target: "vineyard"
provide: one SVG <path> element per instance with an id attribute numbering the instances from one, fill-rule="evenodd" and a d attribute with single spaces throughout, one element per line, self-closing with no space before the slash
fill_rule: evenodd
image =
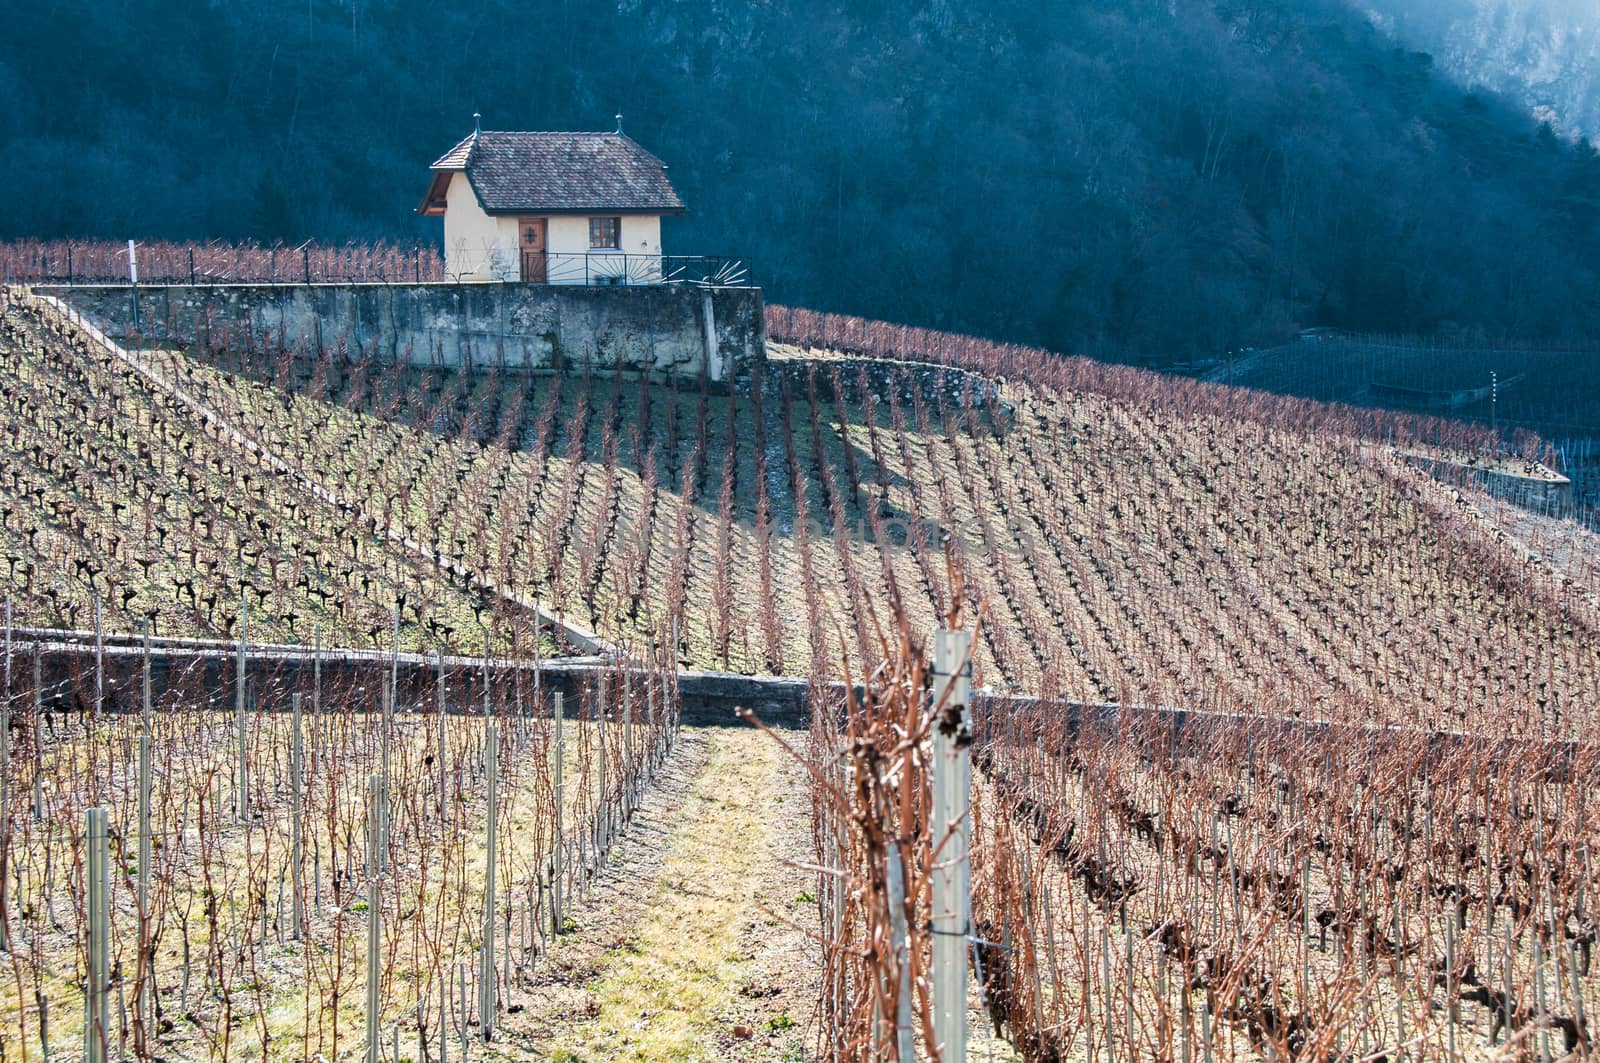
<path id="1" fill-rule="evenodd" d="M 962 604 L 991 610 L 977 653 L 977 681 L 1070 698 L 1526 734 L 1584 734 L 1600 691 L 1593 558 L 1556 568 L 1490 528 L 1465 497 L 1437 486 L 1387 445 L 1441 426 L 1365 411 L 1345 423 L 1336 410 L 1086 363 L 969 365 L 1010 382 L 998 389 L 893 387 L 847 402 L 852 361 L 817 359 L 744 396 L 579 370 L 544 378 L 431 371 L 258 347 L 259 337 L 222 338 L 217 351 L 112 350 L 31 297 L 10 296 L 1 337 L 11 369 L 0 431 L 11 454 L 3 518 L 7 587 L 23 623 L 88 629 L 98 608 L 108 629 L 229 637 L 241 595 L 263 640 L 296 643 L 335 629 L 353 645 L 384 646 L 398 602 L 404 649 L 531 654 L 528 616 L 561 617 L 540 631 L 639 651 L 677 617 L 681 664 L 766 674 L 821 674 L 867 645 L 872 612 L 899 609 L 925 632 L 955 604 L 942 569 L 946 550 L 965 574 Z M 802 353 L 778 347 L 771 365 Z"/>
<path id="2" fill-rule="evenodd" d="M 813 810 L 823 874 L 824 1025 L 832 1058 L 909 1060 L 942 1043 L 940 1000 L 955 965 L 940 960 L 939 869 L 970 851 L 970 907 L 962 912 L 976 999 L 1024 1060 L 1548 1060 L 1590 1058 L 1600 987 L 1594 975 L 1594 825 L 1587 785 L 1600 748 L 1388 729 L 1326 730 L 1266 717 L 1206 719 L 976 694 L 960 715 L 972 776 L 971 803 L 961 827 L 939 824 L 939 735 L 953 728 L 948 681 L 927 667 L 927 647 L 903 624 L 882 645 L 886 659 L 860 694 L 824 698 L 813 720 Z"/>
<path id="3" fill-rule="evenodd" d="M 677 685 L 688 670 L 810 679 L 810 730 L 748 731 L 739 759 L 788 764 L 783 815 L 815 851 L 786 852 L 781 887 L 709 884 L 672 933 L 639 931 L 633 978 L 669 984 L 661 965 L 753 895 L 805 945 L 781 958 L 809 1001 L 756 1023 L 718 1004 L 714 1044 L 654 1049 L 672 1058 L 758 1058 L 769 1049 L 871 1061 L 933 1056 L 954 1007 L 1026 1060 L 1554 1059 L 1589 1055 L 1594 1007 L 1590 773 L 1600 693 L 1600 554 L 1581 528 L 1519 520 L 1484 496 L 1435 482 L 1414 455 L 1506 460 L 1485 428 L 1427 416 L 1322 405 L 917 329 L 769 306 L 767 364 L 743 391 L 570 364 L 544 376 L 428 369 L 241 333 L 186 347 L 109 340 L 59 304 L 11 287 L 0 302 L 0 545 L 7 609 L 3 924 L 13 979 L 0 1058 L 82 1045 L 97 916 L 85 900 L 90 808 L 109 818 L 110 1051 L 144 1058 L 369 1058 L 418 1060 L 541 1051 L 528 989 L 584 928 L 563 923 L 562 898 L 597 889 L 610 853 L 699 748 Z M 193 671 L 166 665 L 146 698 L 135 673 L 141 631 L 168 647 L 254 647 L 300 663 L 242 681 L 195 649 Z M 721 789 L 681 796 L 683 854 L 758 816 Z M 652 1058 L 606 1009 L 635 1006 L 613 980 L 588 1053 Z M 970 633 L 970 695 L 945 691 L 953 663 L 928 666 L 938 630 Z M 940 909 L 954 853 L 970 853 L 970 921 Z M 319 644 L 368 662 L 325 679 L 303 660 Z M 712 844 L 713 859 L 660 866 L 760 870 L 761 857 Z M 735 769 L 725 735 L 693 767 L 694 787 Z M 968 757 L 970 810 L 950 816 L 947 761 Z M 559 664 L 580 677 L 558 710 L 550 677 Z M 971 967 L 958 1007 L 940 980 Z M 98 646 L 122 638 L 112 679 Z M 44 652 L 78 662 L 29 672 Z"/>
<path id="4" fill-rule="evenodd" d="M 513 1036 L 520 1008 L 505 1005 L 534 984 L 534 958 L 548 964 L 677 744 L 680 705 L 671 670 L 618 667 L 594 671 L 569 693 L 542 685 L 540 668 L 458 658 L 324 658 L 319 650 L 295 664 L 256 650 L 247 676 L 244 640 L 231 677 L 232 654 L 171 644 L 121 648 L 8 628 L 7 680 L 24 705 L 6 705 L 5 842 L 0 848 L 0 917 L 13 980 L 1 1013 L 11 1059 L 100 1042 L 90 1057 L 338 1058 L 406 1040 L 409 1058 L 466 1051 L 466 1044 Z M 105 940 L 116 1002 L 85 1003 L 85 980 L 98 934 Z"/>
<path id="5" fill-rule="evenodd" d="M 1190 1058 L 1266 1054 L 1268 1058 L 1558 1058 L 1589 1054 L 1591 1035 L 1586 1019 L 1600 1001 L 1592 974 L 1592 818 L 1584 785 L 1595 754 L 1587 749 L 1553 779 L 1545 751 L 1497 749 L 1494 740 L 1442 757 L 1425 736 L 1376 736 L 1368 742 L 1318 741 L 1290 728 L 1264 726 L 1251 734 L 1175 736 L 1162 727 L 1096 727 L 1069 734 L 1047 704 L 1031 712 L 980 716 L 977 761 L 988 784 L 980 802 L 975 924 L 981 936 L 1026 940 L 1027 946 L 993 956 L 1007 990 L 993 1003 L 1017 1029 L 1051 1046 L 1097 1045 L 1106 1058 Z"/>
<path id="6" fill-rule="evenodd" d="M 1454 418 L 1495 426 L 1507 433 L 1536 433 L 1545 440 L 1544 459 L 1571 479 L 1585 519 L 1594 524 L 1592 509 L 1600 499 L 1596 460 L 1597 422 L 1591 350 L 1512 343 L 1335 333 L 1307 337 L 1278 347 L 1240 353 L 1205 373 L 1206 379 L 1320 400 L 1443 413 Z"/>

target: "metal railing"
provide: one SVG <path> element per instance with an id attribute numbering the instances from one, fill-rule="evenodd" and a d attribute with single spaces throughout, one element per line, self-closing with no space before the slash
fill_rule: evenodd
<path id="1" fill-rule="evenodd" d="M 519 276 L 502 276 L 495 279 L 560 285 L 605 286 L 671 285 L 744 287 L 751 285 L 750 271 L 745 260 L 726 256 L 681 256 L 633 253 L 614 250 L 594 250 L 586 252 L 521 252 Z"/>

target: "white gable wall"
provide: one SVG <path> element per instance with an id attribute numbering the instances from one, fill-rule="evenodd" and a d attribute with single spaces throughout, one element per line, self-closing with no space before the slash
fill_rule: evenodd
<path id="1" fill-rule="evenodd" d="M 517 280 L 520 274 L 517 218 L 491 216 L 483 211 L 466 175 L 459 172 L 452 176 L 446 195 L 446 210 L 444 219 L 446 271 L 450 278 L 472 281 Z"/>

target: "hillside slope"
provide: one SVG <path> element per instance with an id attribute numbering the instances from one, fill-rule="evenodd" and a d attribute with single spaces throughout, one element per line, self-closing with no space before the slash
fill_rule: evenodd
<path id="1" fill-rule="evenodd" d="M 691 213 L 667 225 L 671 253 L 744 255 L 776 300 L 984 334 L 1107 358 L 1164 360 L 1279 339 L 1296 324 L 1424 333 L 1450 323 L 1532 338 L 1583 335 L 1600 313 L 1600 160 L 1538 130 L 1520 101 L 1467 93 L 1340 0 L 1130 0 L 1091 4 L 890 2 L 529 4 L 495 0 L 444 9 L 416 0 L 292 4 L 65 1 L 12 7 L 0 51 L 0 181 L 29 193 L 0 202 L 0 236 L 283 240 L 440 239 L 439 223 L 415 217 L 430 162 L 471 129 L 473 112 L 497 129 L 611 129 L 620 110 L 626 131 L 663 158 Z M 484 76 L 524 69 L 537 54 L 538 76 Z"/>
<path id="2" fill-rule="evenodd" d="M 745 398 L 595 374 L 532 379 L 355 365 L 270 351 L 140 352 L 305 479 L 335 493 L 350 511 L 319 505 L 184 419 L 50 312 L 23 298 L 8 307 L 3 442 L 25 458 L 3 483 L 6 586 L 23 622 L 88 626 L 97 594 L 112 628 L 133 629 L 151 614 L 160 633 L 228 633 L 240 591 L 250 588 L 253 638 L 385 645 L 396 595 L 401 593 L 404 646 L 479 649 L 485 625 L 497 651 L 532 653 L 527 615 L 477 586 L 548 601 L 618 644 L 641 650 L 680 623 L 680 659 L 693 665 L 796 674 L 836 670 L 841 652 L 857 655 L 896 601 L 924 631 L 959 597 L 984 611 L 979 681 L 1081 697 L 1517 732 L 1577 728 L 1591 719 L 1600 685 L 1600 624 L 1587 587 L 1518 552 L 1451 495 L 1326 409 L 1080 362 L 1017 366 L 992 389 L 982 382 L 999 368 L 970 355 L 972 374 L 900 376 L 892 386 L 860 380 L 870 363 L 776 346 L 766 388 Z M 421 557 L 392 549 L 368 527 L 395 527 L 422 545 Z M 428 559 L 458 558 L 480 583 L 463 582 Z"/>

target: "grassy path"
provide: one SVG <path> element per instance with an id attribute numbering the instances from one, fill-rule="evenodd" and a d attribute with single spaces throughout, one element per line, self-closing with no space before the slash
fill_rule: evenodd
<path id="1" fill-rule="evenodd" d="M 796 1060 L 808 1058 L 814 1038 L 817 950 L 799 927 L 815 923 L 811 876 L 785 862 L 808 858 L 809 812 L 799 770 L 773 741 L 749 727 L 730 726 L 686 729 L 681 773 L 666 785 L 658 807 L 643 810 L 593 895 L 593 902 L 575 911 L 575 931 L 543 961 L 544 975 L 519 1014 L 508 1016 L 503 1058 L 571 1060 Z"/>

